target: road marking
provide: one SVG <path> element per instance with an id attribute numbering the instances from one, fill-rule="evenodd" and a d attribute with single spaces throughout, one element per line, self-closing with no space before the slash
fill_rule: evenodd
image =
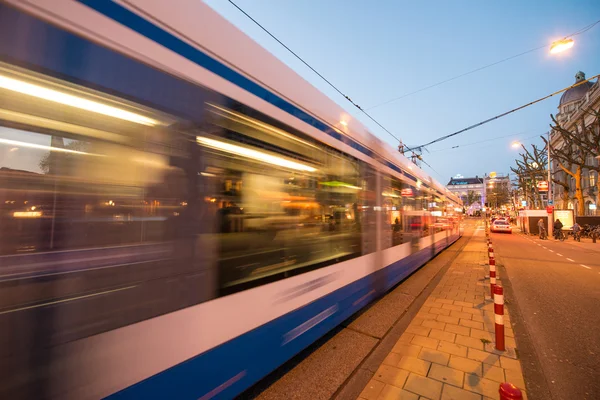
<path id="1" fill-rule="evenodd" d="M 557 253 L 555 254 L 562 257 L 564 255 Z"/>
<path id="2" fill-rule="evenodd" d="M 568 260 L 572 262 L 573 262 L 575 261 L 569 258 L 565 258 Z"/>
<path id="3" fill-rule="evenodd" d="M 579 265 L 587 269 L 591 269 L 591 267 L 581 264 Z"/>
<path id="4" fill-rule="evenodd" d="M 552 250 L 548 250 L 553 253 L 555 252 Z"/>

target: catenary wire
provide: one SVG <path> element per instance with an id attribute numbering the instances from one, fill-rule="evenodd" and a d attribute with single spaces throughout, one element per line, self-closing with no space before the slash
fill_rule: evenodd
<path id="1" fill-rule="evenodd" d="M 495 116 L 487 119 L 476 124 L 472 125 L 450 134 L 441 137 L 424 144 L 405 150 L 408 151 L 413 151 L 416 149 L 421 149 L 432 144 L 439 142 L 458 135 L 467 131 L 483 125 L 495 120 L 503 117 L 547 99 L 551 97 L 583 84 L 593 79 L 600 77 L 600 75 L 596 75 L 584 80 L 580 81 L 575 84 L 528 103 Z"/>
<path id="2" fill-rule="evenodd" d="M 461 144 L 441 149 L 431 150 L 430 153 L 434 153 L 444 151 L 452 150 L 458 148 L 462 148 L 472 146 L 478 144 L 494 141 L 511 137 L 515 137 L 521 133 L 516 133 L 510 135 L 495 137 L 475 142 L 471 143 Z M 539 134 L 535 134 L 537 135 L 530 136 L 523 138 L 518 141 L 523 141 L 537 137 L 539 137 Z"/>
<path id="3" fill-rule="evenodd" d="M 541 49 L 547 47 L 547 44 L 534 48 L 489 64 L 469 71 L 447 79 L 438 82 L 405 94 L 366 108 L 366 110 L 371 110 L 380 107 L 407 97 L 427 90 L 444 84 L 477 72 L 494 66 L 530 53 Z M 571 34 L 564 37 L 563 40 L 572 37 L 579 35 L 593 28 L 596 24 L 600 23 L 600 20 L 599 20 Z"/>
<path id="4" fill-rule="evenodd" d="M 344 93 L 330 81 L 326 78 L 301 57 L 286 45 L 267 29 L 245 11 L 232 0 L 228 0 L 231 4 L 252 21 L 272 38 L 281 45 L 306 66 L 316 74 L 348 101 L 382 129 L 399 142 L 401 141 L 400 139 L 373 117 L 363 108 L 352 100 L 349 96 Z"/>

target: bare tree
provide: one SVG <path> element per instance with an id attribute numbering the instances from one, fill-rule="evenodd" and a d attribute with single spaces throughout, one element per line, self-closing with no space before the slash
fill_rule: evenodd
<path id="1" fill-rule="evenodd" d="M 551 117 L 555 125 L 551 128 L 560 133 L 561 137 L 568 139 L 569 143 L 578 148 L 581 152 L 581 159 L 582 163 L 581 167 L 591 171 L 595 171 L 598 177 L 600 177 L 600 163 L 594 162 L 595 156 L 600 155 L 600 110 L 596 110 L 589 108 L 583 111 L 583 116 L 580 122 L 576 123 L 573 131 L 569 131 L 562 126 L 557 121 L 553 115 Z M 596 179 L 596 203 L 600 202 L 600 179 Z M 585 120 L 585 115 L 592 116 L 592 121 L 586 125 Z"/>
<path id="2" fill-rule="evenodd" d="M 545 150 L 533 144 L 531 152 L 522 144 L 523 153 L 518 153 L 522 160 L 516 159 L 515 161 L 517 168 L 511 168 L 511 171 L 516 174 L 518 178 L 517 182 L 527 201 L 535 207 L 538 208 L 542 207 L 542 201 L 541 194 L 537 187 L 538 182 L 545 180 L 547 173 L 546 164 L 547 166 L 547 156 Z"/>
<path id="3" fill-rule="evenodd" d="M 575 198 L 577 201 L 577 212 L 580 216 L 585 214 L 585 205 L 582 181 L 584 168 L 598 170 L 595 165 L 591 165 L 588 161 L 594 150 L 598 148 L 598 137 L 594 143 L 594 133 L 593 124 L 586 128 L 584 121 L 580 124 L 575 123 L 573 131 L 567 130 L 551 115 L 552 120 L 555 124 L 550 126 L 558 136 L 558 140 L 563 143 L 557 146 L 551 146 L 547 139 L 542 137 L 547 146 L 550 146 L 551 157 L 555 160 L 562 171 L 567 175 L 573 178 L 575 183 Z"/>

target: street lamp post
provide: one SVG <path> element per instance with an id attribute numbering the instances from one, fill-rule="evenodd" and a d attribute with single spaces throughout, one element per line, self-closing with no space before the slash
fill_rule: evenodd
<path id="1" fill-rule="evenodd" d="M 553 204 L 552 180 L 551 182 L 551 157 L 550 144 L 551 130 L 549 130 L 548 133 L 547 157 L 548 169 L 547 179 L 548 181 L 548 187 L 547 198 L 548 206 L 550 206 L 550 198 Z M 548 213 L 548 227 L 549 237 L 552 237 L 553 231 L 553 214 Z"/>

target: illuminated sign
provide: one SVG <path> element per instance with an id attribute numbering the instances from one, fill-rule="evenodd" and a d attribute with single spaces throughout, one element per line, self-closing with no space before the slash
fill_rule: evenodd
<path id="1" fill-rule="evenodd" d="M 489 174 L 490 178 L 494 179 L 492 178 L 496 178 L 497 175 L 496 172 L 490 172 L 490 176 Z"/>
<path id="2" fill-rule="evenodd" d="M 405 197 L 409 197 L 414 195 L 413 194 L 412 188 L 406 188 L 401 190 L 401 196 Z"/>
<path id="3" fill-rule="evenodd" d="M 548 191 L 548 181 L 541 181 L 537 183 L 537 187 L 539 191 Z"/>
<path id="4" fill-rule="evenodd" d="M 554 220 L 559 219 L 563 225 L 563 229 L 568 229 L 572 227 L 574 223 L 573 210 L 554 210 Z"/>
<path id="5" fill-rule="evenodd" d="M 596 210 L 597 208 L 598 207 L 594 204 L 589 204 L 589 209 L 592 210 Z"/>

